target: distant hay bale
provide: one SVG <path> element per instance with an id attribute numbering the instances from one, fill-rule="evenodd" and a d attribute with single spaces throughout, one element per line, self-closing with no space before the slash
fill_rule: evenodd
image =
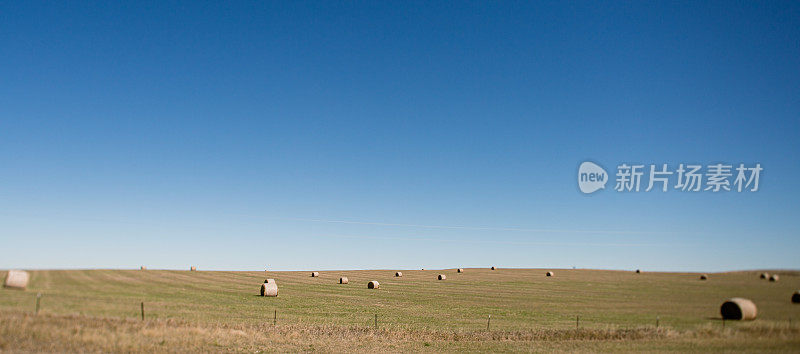
<path id="1" fill-rule="evenodd" d="M 402 277 L 403 275 L 403 273 L 399 271 L 398 270 L 395 274 L 395 277 Z"/>
<path id="2" fill-rule="evenodd" d="M 319 277 L 319 272 L 318 272 L 314 271 L 316 272 L 311 272 L 311 277 Z"/>
<path id="3" fill-rule="evenodd" d="M 709 277 L 705 274 L 701 274 L 703 275 L 700 275 L 700 280 L 707 280 L 708 278 Z"/>
<path id="4" fill-rule="evenodd" d="M 369 283 L 368 281 L 367 288 L 370 289 L 379 289 L 380 287 L 379 283 L 376 281 L 370 281 Z"/>
<path id="5" fill-rule="evenodd" d="M 346 277 L 340 277 L 339 282 L 339 284 L 347 284 L 349 283 L 349 279 Z"/>
<path id="6" fill-rule="evenodd" d="M 779 281 L 779 276 L 776 274 L 772 274 L 771 276 L 770 274 L 769 281 L 771 282 L 775 282 Z"/>
<path id="7" fill-rule="evenodd" d="M 552 271 L 548 271 L 546 274 L 547 277 L 551 277 L 555 275 L 554 274 Z"/>
<path id="8" fill-rule="evenodd" d="M 642 270 L 638 269 L 634 272 L 638 274 L 639 273 L 641 273 L 641 271 Z"/>
<path id="9" fill-rule="evenodd" d="M 497 267 L 493 266 L 492 265 L 491 270 L 496 270 L 496 268 Z"/>
<path id="10" fill-rule="evenodd" d="M 463 273 L 464 271 L 464 269 L 462 268 L 458 268 L 457 271 L 459 273 Z"/>
<path id="11" fill-rule="evenodd" d="M 793 294 L 791 299 L 792 303 L 800 303 L 800 289 Z"/>
<path id="12" fill-rule="evenodd" d="M 146 266 L 142 266 L 141 265 L 140 270 L 142 270 L 142 271 L 147 269 L 147 267 Z"/>
<path id="13" fill-rule="evenodd" d="M 760 274 L 760 279 L 767 279 L 769 278 L 769 274 L 765 272 Z"/>
<path id="14" fill-rule="evenodd" d="M 426 268 L 421 268 L 422 271 L 426 270 L 424 269 Z"/>
<path id="15" fill-rule="evenodd" d="M 197 270 L 195 266 L 191 266 L 190 269 L 190 271 L 196 271 Z"/>
<path id="16" fill-rule="evenodd" d="M 757 307 L 751 300 L 742 298 L 732 298 L 725 301 L 721 306 L 720 311 L 723 319 L 736 320 L 754 320 L 757 315 Z"/>
<path id="17" fill-rule="evenodd" d="M 446 280 L 446 275 L 442 274 L 439 274 L 438 276 L 438 280 Z"/>
<path id="18" fill-rule="evenodd" d="M 277 297 L 278 295 L 278 287 L 274 279 L 266 279 L 264 283 L 261 284 L 261 290 L 260 288 L 261 296 L 268 297 Z"/>
<path id="19" fill-rule="evenodd" d="M 28 272 L 20 270 L 9 270 L 6 276 L 4 283 L 4 287 L 14 289 L 25 290 L 29 282 L 30 277 Z"/>

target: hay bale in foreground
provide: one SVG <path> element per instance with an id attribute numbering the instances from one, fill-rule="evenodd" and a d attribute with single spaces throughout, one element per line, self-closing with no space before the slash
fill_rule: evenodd
<path id="1" fill-rule="evenodd" d="M 769 278 L 769 274 L 765 272 L 760 274 L 760 279 L 767 279 Z"/>
<path id="2" fill-rule="evenodd" d="M 349 279 L 346 277 L 340 277 L 339 282 L 339 284 L 347 284 L 349 283 Z"/>
<path id="3" fill-rule="evenodd" d="M 555 275 L 554 274 L 552 271 L 548 271 L 546 274 L 547 277 L 551 277 Z"/>
<path id="4" fill-rule="evenodd" d="M 278 287 L 274 279 L 266 279 L 264 283 L 262 283 L 260 293 L 261 291 L 261 296 L 270 297 L 277 297 L 278 295 Z"/>
<path id="5" fill-rule="evenodd" d="M 701 274 L 703 275 L 700 275 L 700 280 L 707 280 L 708 278 L 709 277 L 705 274 Z"/>
<path id="6" fill-rule="evenodd" d="M 793 294 L 791 299 L 792 303 L 800 303 L 800 289 Z"/>
<path id="7" fill-rule="evenodd" d="M 493 266 L 492 265 L 491 270 L 496 270 L 496 268 L 497 267 Z"/>
<path id="8" fill-rule="evenodd" d="M 403 275 L 403 273 L 399 271 L 398 270 L 395 274 L 395 277 L 402 277 Z"/>
<path id="9" fill-rule="evenodd" d="M 26 289 L 29 282 L 30 277 L 28 272 L 20 270 L 9 270 L 6 276 L 4 283 L 4 287 L 9 288 L 22 290 Z"/>
<path id="10" fill-rule="evenodd" d="M 314 271 L 316 272 L 311 272 L 311 277 L 319 277 L 319 272 L 318 272 Z"/>
<path id="11" fill-rule="evenodd" d="M 738 320 L 754 320 L 757 315 L 757 307 L 751 300 L 737 297 L 726 300 L 721 306 L 720 311 L 723 319 Z"/>
<path id="12" fill-rule="evenodd" d="M 439 274 L 438 276 L 438 280 L 446 280 L 446 275 L 442 274 Z"/>
<path id="13" fill-rule="evenodd" d="M 370 289 L 379 289 L 380 287 L 379 283 L 376 281 L 370 281 L 369 283 L 368 281 L 367 288 Z"/>
<path id="14" fill-rule="evenodd" d="M 196 271 L 197 270 L 195 266 L 191 266 L 190 269 L 190 271 Z"/>
<path id="15" fill-rule="evenodd" d="M 769 280 L 771 282 L 775 282 L 779 281 L 779 276 L 776 274 L 772 274 L 774 275 L 770 275 Z"/>
<path id="16" fill-rule="evenodd" d="M 462 268 L 458 268 L 457 271 L 459 273 L 463 273 L 464 271 L 464 269 Z"/>

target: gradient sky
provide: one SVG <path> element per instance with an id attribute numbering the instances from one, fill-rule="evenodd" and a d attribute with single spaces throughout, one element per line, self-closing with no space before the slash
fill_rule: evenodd
<path id="1" fill-rule="evenodd" d="M 254 270 L 477 267 L 561 267 L 707 271 L 764 268 L 800 268 L 800 191 L 800 3 L 795 1 L 645 2 L 219 2 L 58 2 L 6 1 L 0 7 L 0 268 L 149 268 Z M 762 164 L 760 191 L 752 193 L 614 192 L 613 183 L 593 195 L 581 195 L 576 184 L 578 164 L 588 159 L 613 172 L 619 163 Z"/>

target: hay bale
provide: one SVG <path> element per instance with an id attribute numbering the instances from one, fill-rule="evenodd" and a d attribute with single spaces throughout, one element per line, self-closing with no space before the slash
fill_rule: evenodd
<path id="1" fill-rule="evenodd" d="M 703 275 L 700 275 L 700 280 L 707 280 L 708 278 L 709 277 L 705 274 L 701 274 Z"/>
<path id="2" fill-rule="evenodd" d="M 757 315 L 757 307 L 751 300 L 742 298 L 732 298 L 725 301 L 721 306 L 720 311 L 723 319 L 736 320 L 754 320 Z"/>
<path id="3" fill-rule="evenodd" d="M 497 267 L 493 266 L 492 265 L 491 270 L 496 270 L 496 268 Z"/>
<path id="4" fill-rule="evenodd" d="M 547 277 L 551 277 L 555 275 L 554 274 L 552 271 L 548 271 L 546 274 Z"/>
<path id="5" fill-rule="evenodd" d="M 767 279 L 769 278 L 769 274 L 765 272 L 760 274 L 760 279 Z"/>
<path id="6" fill-rule="evenodd" d="M 642 270 L 638 269 L 634 272 L 638 274 L 642 272 L 640 271 Z"/>
<path id="7" fill-rule="evenodd" d="M 442 274 L 439 274 L 438 276 L 438 280 L 446 280 L 446 275 Z"/>
<path id="8" fill-rule="evenodd" d="M 395 274 L 395 277 L 402 277 L 403 275 L 403 273 L 399 271 L 398 270 Z"/>
<path id="9" fill-rule="evenodd" d="M 339 284 L 347 284 L 349 283 L 349 279 L 346 277 L 340 277 L 339 282 Z"/>
<path id="10" fill-rule="evenodd" d="M 190 269 L 190 271 L 196 271 L 197 270 L 195 266 L 191 266 Z"/>
<path id="11" fill-rule="evenodd" d="M 145 266 L 141 266 L 140 269 L 141 270 L 143 271 L 147 269 L 147 267 Z"/>
<path id="12" fill-rule="evenodd" d="M 769 280 L 771 282 L 775 282 L 779 281 L 779 276 L 776 274 L 772 274 L 774 275 L 770 275 Z"/>
<path id="13" fill-rule="evenodd" d="M 278 295 L 278 287 L 274 279 L 266 279 L 264 283 L 262 283 L 261 288 L 261 296 L 270 297 L 277 297 Z"/>
<path id="14" fill-rule="evenodd" d="M 4 283 L 4 287 L 14 289 L 25 290 L 29 282 L 30 277 L 28 272 L 20 270 L 9 270 L 6 276 Z"/>
<path id="15" fill-rule="evenodd" d="M 314 271 L 316 272 L 311 272 L 311 277 L 319 277 L 319 272 L 318 272 Z"/>
<path id="16" fill-rule="evenodd" d="M 792 303 L 800 303 L 800 289 L 793 294 L 791 299 Z"/>
<path id="17" fill-rule="evenodd" d="M 368 281 L 367 288 L 370 289 L 379 289 L 380 287 L 379 283 L 376 281 L 370 281 L 369 283 Z"/>
<path id="18" fill-rule="evenodd" d="M 463 273 L 464 271 L 464 269 L 462 268 L 458 268 L 457 271 L 459 273 Z"/>

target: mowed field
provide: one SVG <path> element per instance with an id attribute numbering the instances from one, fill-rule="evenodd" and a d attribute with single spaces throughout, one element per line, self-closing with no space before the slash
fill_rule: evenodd
<path id="1" fill-rule="evenodd" d="M 710 273 L 707 281 L 698 280 L 700 274 L 558 269 L 467 269 L 461 275 L 454 270 L 404 270 L 401 278 L 393 277 L 395 270 L 320 271 L 320 277 L 310 278 L 310 272 L 251 272 L 148 270 L 94 270 L 32 271 L 28 291 L 0 290 L 0 350 L 25 351 L 290 351 L 309 350 L 332 351 L 607 351 L 623 350 L 690 351 L 800 351 L 800 304 L 791 304 L 791 294 L 800 288 L 800 272 L 779 272 L 781 281 L 773 283 L 758 278 L 759 272 Z M 722 321 L 718 310 L 723 301 L 733 296 L 751 298 L 758 306 L 758 320 L 748 322 Z M 265 278 L 275 278 L 280 289 L 278 298 L 259 297 L 259 287 Z M 39 314 L 34 316 L 36 293 L 42 293 Z M 380 290 L 366 289 L 369 280 L 379 281 Z M 337 284 L 340 276 L 348 276 L 350 284 Z M 446 274 L 447 280 L 437 281 L 437 274 Z M 545 277 L 546 271 L 554 271 L 555 277 Z M 146 319 L 140 319 L 142 301 Z"/>

